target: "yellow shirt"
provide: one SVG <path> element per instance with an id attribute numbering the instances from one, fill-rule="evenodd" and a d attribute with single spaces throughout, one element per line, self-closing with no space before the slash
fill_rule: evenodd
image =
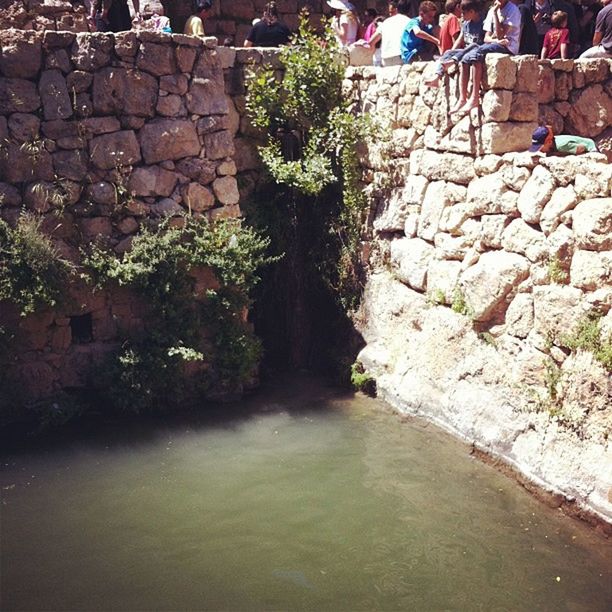
<path id="1" fill-rule="evenodd" d="M 195 36 L 205 36 L 204 28 L 202 19 L 195 15 L 193 15 L 188 18 L 184 28 L 184 34 Z"/>

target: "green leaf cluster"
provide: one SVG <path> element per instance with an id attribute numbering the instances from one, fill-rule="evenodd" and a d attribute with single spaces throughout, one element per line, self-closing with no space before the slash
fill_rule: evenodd
<path id="1" fill-rule="evenodd" d="M 560 344 L 573 351 L 580 350 L 590 351 L 597 360 L 610 372 L 612 372 L 612 336 L 605 337 L 601 329 L 601 314 L 597 312 L 591 312 L 579 322 L 576 330 L 573 334 L 565 335 L 560 338 Z"/>
<path id="2" fill-rule="evenodd" d="M 19 309 L 21 316 L 26 316 L 42 306 L 54 307 L 60 299 L 67 280 L 74 271 L 74 266 L 62 256 L 49 237 L 41 231 L 42 219 L 23 212 L 18 219 L 14 228 L 0 218 L 0 300 L 7 300 L 15 304 Z"/>

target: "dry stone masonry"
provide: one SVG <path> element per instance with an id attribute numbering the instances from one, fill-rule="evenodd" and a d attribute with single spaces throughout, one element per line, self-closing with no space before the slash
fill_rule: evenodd
<path id="1" fill-rule="evenodd" d="M 180 217 L 188 212 L 211 219 L 240 216 L 233 136 L 221 65 L 214 38 L 200 39 L 179 35 L 127 32 L 114 35 L 48 31 L 44 32 L 8 30 L 0 32 L 0 144 L 0 216 L 13 223 L 23 208 L 43 215 L 43 228 L 50 233 L 63 254 L 76 262 L 80 246 L 103 237 L 119 254 L 127 250 L 146 218 Z M 122 292 L 102 292 L 92 295 L 89 288 L 74 286 L 67 308 L 21 319 L 4 303 L 0 315 L 19 329 L 22 354 L 15 356 L 34 396 L 44 396 L 63 388 L 84 385 L 86 373 L 122 338 L 142 332 L 147 309 L 132 296 Z M 88 341 L 82 343 L 75 327 L 81 317 L 88 317 Z"/>
<path id="2" fill-rule="evenodd" d="M 612 522 L 612 383 L 609 373 L 588 351 L 569 352 L 563 344 L 589 312 L 600 312 L 602 333 L 612 337 L 612 167 L 603 153 L 561 157 L 527 152 L 533 129 L 543 117 L 569 133 L 598 136 L 612 125 L 611 61 L 539 62 L 534 58 L 488 57 L 482 112 L 453 123 L 447 113 L 454 94 L 454 80 L 438 91 L 425 89 L 420 83 L 425 64 L 375 71 L 371 68 L 348 68 L 345 89 L 357 108 L 374 115 L 387 128 L 363 156 L 366 189 L 372 205 L 370 275 L 358 322 L 367 344 L 359 358 L 376 377 L 380 393 L 402 411 L 424 415 L 514 467 L 556 495 L 556 504 L 588 509 L 605 522 Z"/>

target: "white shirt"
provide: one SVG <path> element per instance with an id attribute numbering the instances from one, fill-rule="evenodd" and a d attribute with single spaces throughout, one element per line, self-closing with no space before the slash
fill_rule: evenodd
<path id="1" fill-rule="evenodd" d="M 521 15 L 517 6 L 509 0 L 506 5 L 500 9 L 503 25 L 509 28 L 505 36 L 508 40 L 508 48 L 512 54 L 518 54 L 519 50 L 519 46 L 521 29 Z M 488 12 L 484 22 L 483 29 L 490 34 L 494 34 L 495 32 L 493 13 L 494 9 L 492 6 Z"/>
<path id="2" fill-rule="evenodd" d="M 381 58 L 386 59 L 396 57 L 401 55 L 401 41 L 404 30 L 410 18 L 400 13 L 388 18 L 381 23 L 377 31 L 381 33 Z"/>

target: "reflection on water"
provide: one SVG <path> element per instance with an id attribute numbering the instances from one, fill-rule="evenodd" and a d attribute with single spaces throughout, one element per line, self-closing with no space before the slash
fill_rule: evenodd
<path id="1" fill-rule="evenodd" d="M 377 400 L 341 397 L 309 380 L 300 378 L 245 404 L 239 417 L 183 421 L 164 426 L 150 424 L 135 431 L 105 428 L 92 437 L 2 458 L 1 573 L 0 607 L 4 610 L 301 610 L 610 610 L 612 606 L 611 544 L 581 525 L 538 503 L 519 487 L 484 464 L 471 459 L 465 447 L 434 428 L 421 423 L 403 423 Z"/>

